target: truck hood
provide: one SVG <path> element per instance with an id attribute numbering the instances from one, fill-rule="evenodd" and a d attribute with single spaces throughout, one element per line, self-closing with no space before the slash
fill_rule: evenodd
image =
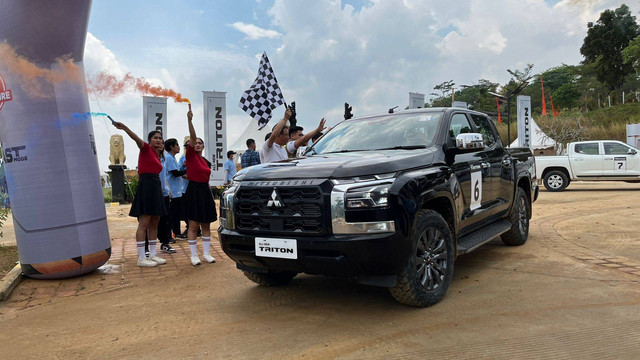
<path id="1" fill-rule="evenodd" d="M 379 150 L 315 155 L 308 157 L 285 160 L 280 162 L 257 165 L 243 170 L 237 175 L 244 174 L 243 180 L 266 180 L 312 178 L 344 178 L 389 173 L 395 172 L 407 169 L 431 165 L 435 154 L 435 147 L 426 149 L 406 150 Z"/>

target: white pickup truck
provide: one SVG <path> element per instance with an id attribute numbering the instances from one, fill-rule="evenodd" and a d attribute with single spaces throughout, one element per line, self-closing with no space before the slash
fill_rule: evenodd
<path id="1" fill-rule="evenodd" d="M 599 141 L 586 141 L 569 143 L 567 147 L 567 154 L 556 156 L 539 156 L 535 158 L 537 179 L 543 179 L 544 187 L 549 191 L 562 191 L 573 181 L 626 181 L 631 182 L 640 181 L 640 156 L 637 149 L 620 141 L 610 140 L 601 140 Z"/>

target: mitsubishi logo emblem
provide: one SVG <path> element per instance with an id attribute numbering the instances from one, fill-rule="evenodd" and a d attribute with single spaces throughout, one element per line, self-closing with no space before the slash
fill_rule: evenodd
<path id="1" fill-rule="evenodd" d="M 275 188 L 274 188 L 272 193 L 271 194 L 271 200 L 268 201 L 267 206 L 268 207 L 282 207 L 284 206 L 280 200 L 277 192 Z"/>

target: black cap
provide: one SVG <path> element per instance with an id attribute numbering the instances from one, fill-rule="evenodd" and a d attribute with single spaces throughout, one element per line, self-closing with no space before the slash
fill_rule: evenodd
<path id="1" fill-rule="evenodd" d="M 227 157 L 228 157 L 233 154 L 235 154 L 237 153 L 231 150 L 227 152 Z"/>

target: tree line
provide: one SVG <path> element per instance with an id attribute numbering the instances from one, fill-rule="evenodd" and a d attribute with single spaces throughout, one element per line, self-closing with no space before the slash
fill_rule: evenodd
<path id="1" fill-rule="evenodd" d="M 626 5 L 622 4 L 619 8 L 602 12 L 597 22 L 587 24 L 588 31 L 579 50 L 584 59 L 578 66 L 564 64 L 533 74 L 533 64 L 529 64 L 522 69 L 508 70 L 512 78 L 504 85 L 481 78 L 476 84 L 466 85 L 456 85 L 453 80 L 444 81 L 434 87 L 435 92 L 429 95 L 435 96 L 425 106 L 434 107 L 451 106 L 452 99 L 465 102 L 475 110 L 490 113 L 497 113 L 496 96 L 490 93 L 511 94 L 524 82 L 529 82 L 518 94 L 531 96 L 533 112 L 540 114 L 542 110 L 542 86 L 539 78 L 543 79 L 547 110 L 551 110 L 551 100 L 556 110 L 567 109 L 588 111 L 607 106 L 630 102 L 640 102 L 640 27 Z M 502 114 L 507 111 L 500 104 Z"/>

